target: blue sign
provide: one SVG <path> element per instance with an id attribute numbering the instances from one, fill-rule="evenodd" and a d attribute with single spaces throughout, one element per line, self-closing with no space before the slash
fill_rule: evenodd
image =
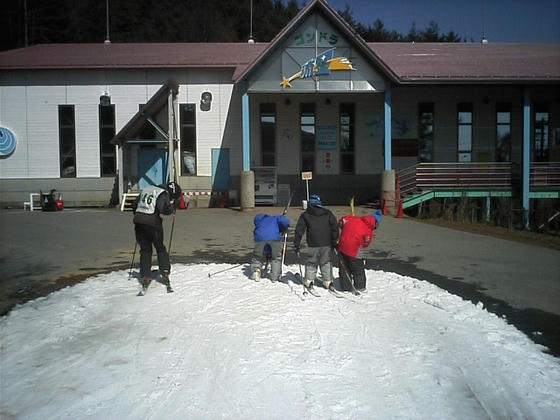
<path id="1" fill-rule="evenodd" d="M 317 133 L 316 137 L 317 141 L 317 150 L 332 150 L 337 148 L 337 125 L 317 125 Z"/>
<path id="2" fill-rule="evenodd" d="M 0 158 L 6 157 L 12 154 L 16 147 L 16 139 L 13 133 L 8 129 L 0 126 Z"/>

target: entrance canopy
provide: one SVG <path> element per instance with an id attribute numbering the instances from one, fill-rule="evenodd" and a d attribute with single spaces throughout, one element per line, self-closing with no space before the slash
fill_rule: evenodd
<path id="1" fill-rule="evenodd" d="M 177 83 L 171 80 L 166 82 L 111 140 L 111 143 L 118 146 L 118 173 L 119 191 L 124 192 L 123 155 L 125 151 L 123 145 L 136 143 L 150 144 L 167 143 L 167 165 L 162 165 L 168 175 L 165 179 L 177 181 L 178 175 L 176 161 L 177 163 L 177 131 L 178 133 L 176 114 L 177 116 L 177 98 L 179 87 Z M 167 106 L 167 117 L 168 115 L 167 127 L 163 128 L 157 123 L 157 115 L 163 111 Z M 154 131 L 154 135 L 147 139 L 144 134 L 147 125 L 151 126 Z M 156 131 L 165 141 L 156 139 Z M 141 161 L 142 155 L 137 158 Z M 161 160 L 158 156 L 158 162 Z"/>
<path id="2" fill-rule="evenodd" d="M 139 137 L 138 135 L 147 122 L 154 125 L 155 116 L 168 104 L 168 99 L 170 94 L 175 97 L 178 93 L 179 87 L 177 83 L 173 81 L 167 81 L 150 99 L 129 121 L 114 137 L 111 141 L 112 144 L 122 146 L 129 141 L 133 141 Z M 162 136 L 167 137 L 167 134 L 159 127 L 155 127 L 158 132 L 163 133 Z"/>

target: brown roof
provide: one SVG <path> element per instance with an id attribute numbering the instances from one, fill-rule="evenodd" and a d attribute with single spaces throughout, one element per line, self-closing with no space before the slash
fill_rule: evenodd
<path id="1" fill-rule="evenodd" d="M 400 82 L 405 83 L 464 82 L 487 82 L 552 81 L 556 82 L 560 81 L 560 44 L 551 44 L 457 43 L 368 43 L 369 47 L 397 74 Z"/>
<path id="2" fill-rule="evenodd" d="M 371 53 L 370 59 L 378 58 L 400 83 L 450 83 L 465 82 L 496 83 L 560 81 L 560 44 L 434 43 L 367 43 Z M 0 52 L 0 69 L 125 68 L 234 68 L 233 81 L 255 65 L 257 57 L 264 58 L 268 43 L 119 43 L 101 44 L 47 44 Z"/>
<path id="3" fill-rule="evenodd" d="M 0 69 L 57 69 L 80 68 L 173 68 L 220 67 L 244 69 L 268 44 L 229 43 L 100 43 L 98 44 L 44 44 L 2 52 L 0 54 Z"/>

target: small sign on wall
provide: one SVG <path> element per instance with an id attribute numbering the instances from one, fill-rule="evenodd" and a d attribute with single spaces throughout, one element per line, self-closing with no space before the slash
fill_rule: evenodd
<path id="1" fill-rule="evenodd" d="M 337 174 L 335 159 L 335 152 L 331 151 L 327 151 L 323 150 L 318 152 L 320 154 L 319 157 L 321 164 L 321 174 Z"/>

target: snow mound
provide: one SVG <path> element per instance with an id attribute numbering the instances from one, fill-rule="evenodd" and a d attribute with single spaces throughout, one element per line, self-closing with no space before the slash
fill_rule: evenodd
<path id="1" fill-rule="evenodd" d="M 19 306 L 1 320 L 1 416 L 36 419 L 55 418 L 131 418 L 201 419 L 216 418 L 254 419 L 395 418 L 420 419 L 525 418 L 554 419 L 560 411 L 560 363 L 504 320 L 425 281 L 380 271 L 367 270 L 368 294 L 338 298 L 317 285 L 320 297 L 302 296 L 301 284 L 296 283 L 297 266 L 285 266 L 283 282 L 252 281 L 247 278 L 248 268 L 224 264 L 192 265 L 174 264 L 172 276 L 173 293 L 168 295 L 163 285 L 153 281 L 145 297 L 136 297 L 137 283 L 125 270 L 93 277 L 84 282 Z"/>

